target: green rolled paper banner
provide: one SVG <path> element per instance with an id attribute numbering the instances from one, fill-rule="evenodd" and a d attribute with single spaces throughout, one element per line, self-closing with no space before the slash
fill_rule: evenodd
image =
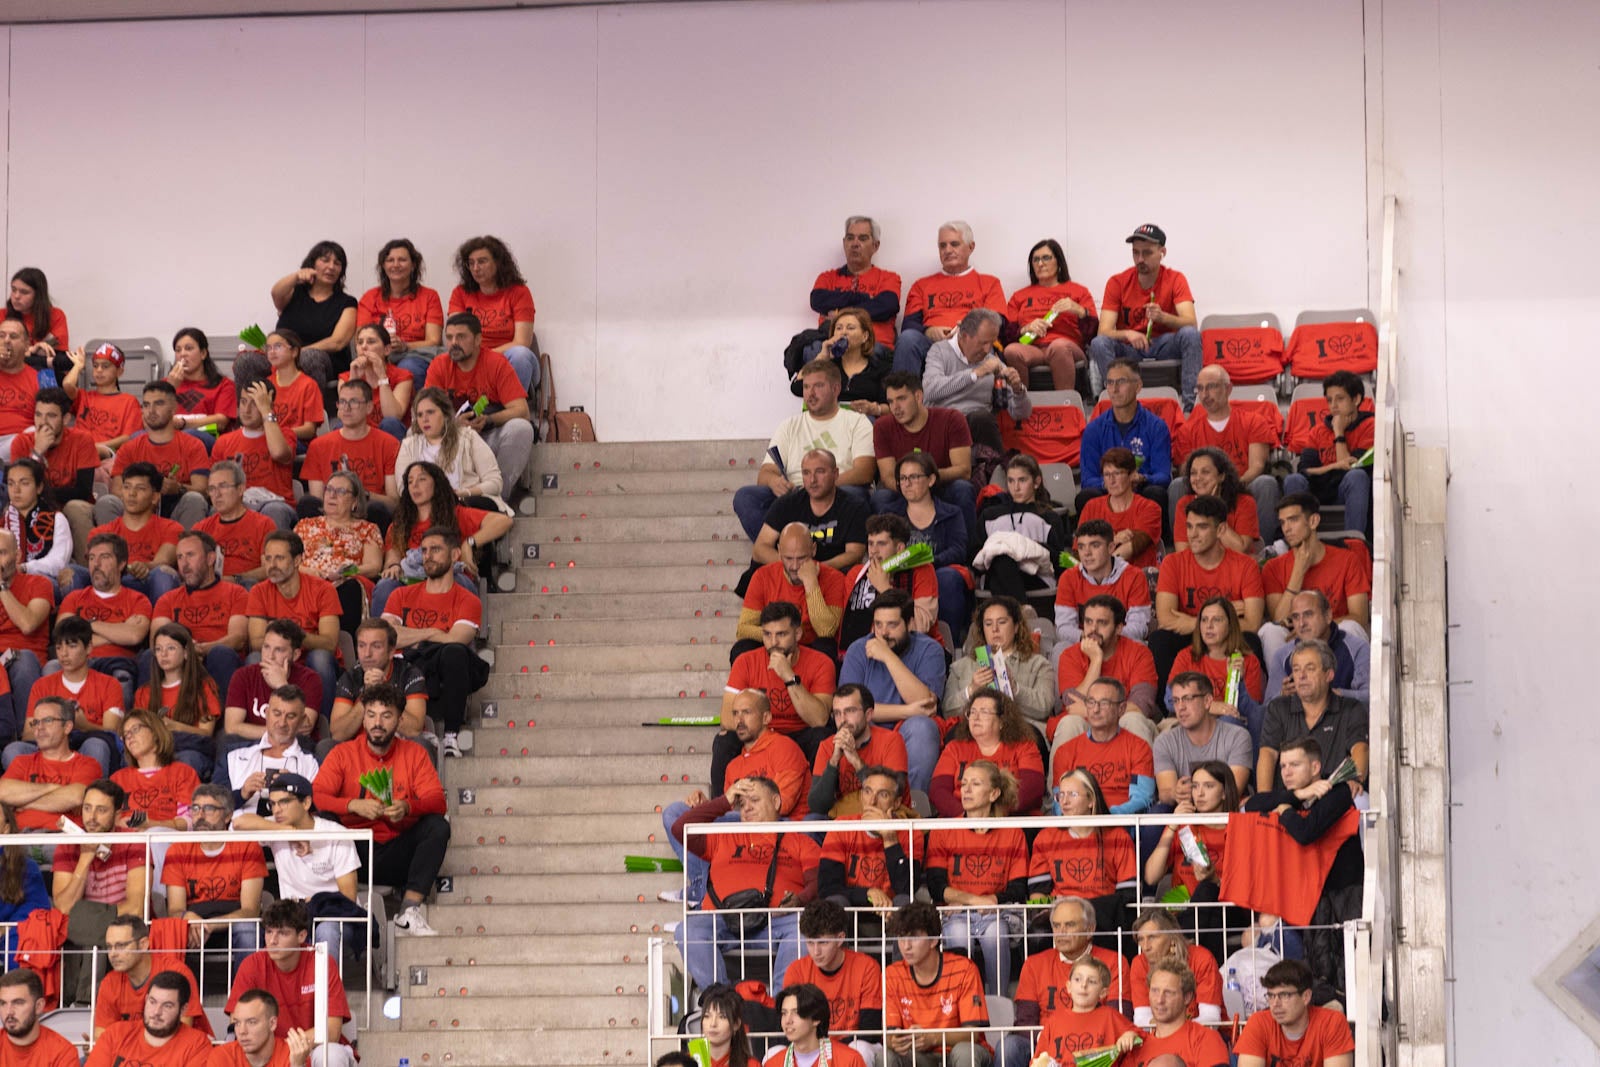
<path id="1" fill-rule="evenodd" d="M 720 717 L 716 715 L 706 716 L 665 716 L 657 719 L 654 725 L 667 726 L 714 726 L 720 724 Z"/>
<path id="2" fill-rule="evenodd" d="M 1019 343 L 1026 345 L 1032 345 L 1037 338 L 1031 333 L 1023 333 L 1019 338 Z M 1059 313 L 1053 310 L 1041 320 L 1047 325 L 1053 324 Z"/>
<path id="3" fill-rule="evenodd" d="M 630 855 L 624 856 L 625 870 L 631 873 L 669 872 L 683 872 L 683 866 L 682 862 L 672 857 L 657 857 Z"/>
<path id="4" fill-rule="evenodd" d="M 918 543 L 909 546 L 883 563 L 882 568 L 885 573 L 892 574 L 911 570 L 920 566 L 934 563 L 934 555 L 932 547 L 925 543 Z"/>
<path id="5" fill-rule="evenodd" d="M 1375 448 L 1369 448 L 1356 459 L 1353 466 L 1357 468 L 1366 468 L 1370 469 L 1373 465 L 1375 458 Z"/>
<path id="6" fill-rule="evenodd" d="M 393 805 L 393 773 L 389 767 L 380 767 L 363 773 L 358 780 L 360 785 L 367 789 L 368 793 L 386 807 Z"/>

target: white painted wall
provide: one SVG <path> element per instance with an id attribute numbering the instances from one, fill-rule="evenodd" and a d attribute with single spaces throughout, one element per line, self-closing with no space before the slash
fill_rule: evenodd
<path id="1" fill-rule="evenodd" d="M 1294 4 L 1299 31 L 1271 0 L 1247 0 L 1196 22 L 1176 0 L 1144 4 L 1162 60 L 1133 62 L 1118 5 L 1037 0 L 804 3 L 679 4 L 484 13 L 17 27 L 13 29 L 8 264 L 43 264 L 80 340 L 98 334 L 162 336 L 190 322 L 221 334 L 273 318 L 266 290 L 324 235 L 346 244 L 357 293 L 371 283 L 371 259 L 386 238 L 405 233 L 423 248 L 433 285 L 447 293 L 454 245 L 470 232 L 498 232 L 517 253 L 536 297 L 540 339 L 557 357 L 562 398 L 588 406 L 608 439 L 760 436 L 794 407 L 778 376 L 783 344 L 810 320 L 805 297 L 815 273 L 837 262 L 844 215 L 871 212 L 886 229 L 880 261 L 911 280 L 935 268 L 935 227 L 946 217 L 966 217 L 977 230 L 976 264 L 1018 288 L 1028 246 L 1047 234 L 1063 240 L 1076 275 L 1096 293 L 1127 260 L 1122 237 L 1145 220 L 1168 228 L 1172 265 L 1188 273 L 1202 312 L 1272 309 L 1288 320 L 1301 308 L 1365 302 L 1367 257 L 1360 3 Z M 1317 78 L 1303 77 L 1294 33 L 1314 33 L 1325 51 Z M 1253 55 L 1247 77 L 1223 72 L 1230 49 Z M 998 42 L 962 60 L 967 42 Z"/>
<path id="2" fill-rule="evenodd" d="M 1377 206 L 1385 192 L 1401 196 L 1403 415 L 1422 441 L 1452 446 L 1450 550 L 1454 694 L 1456 1059 L 1487 1063 L 1507 1035 L 1537 1035 L 1542 1062 L 1596 1064 L 1595 1049 L 1536 993 L 1530 979 L 1596 908 L 1588 843 L 1546 815 L 1595 798 L 1590 774 L 1560 769 L 1550 750 L 1596 751 L 1600 726 L 1561 666 L 1579 615 L 1558 565 L 1581 562 L 1596 515 L 1584 429 L 1593 419 L 1587 342 L 1600 313 L 1586 261 L 1599 233 L 1595 5 L 1543 0 L 1514 5 L 1388 0 L 1140 4 L 1137 30 L 1110 0 L 751 2 L 485 13 L 20 27 L 4 33 L 10 154 L 0 180 L 8 266 L 45 266 L 76 335 L 170 333 L 191 322 L 223 334 L 272 317 L 266 289 L 324 235 L 346 243 L 358 292 L 384 239 L 406 233 L 424 248 L 435 288 L 450 289 L 449 257 L 461 236 L 493 230 L 516 249 L 537 297 L 541 340 L 558 357 L 563 399 L 588 405 L 607 440 L 761 435 L 794 405 L 778 383 L 778 352 L 807 318 L 804 295 L 815 272 L 835 263 L 843 216 L 872 212 L 886 227 L 881 262 L 910 280 L 932 268 L 935 225 L 961 215 L 977 227 L 979 267 L 1018 287 L 1026 248 L 1041 235 L 1063 239 L 1076 276 L 1096 292 L 1126 258 L 1121 237 L 1145 220 L 1168 228 L 1172 265 L 1189 273 L 1202 312 L 1338 306 L 1373 302 Z"/>

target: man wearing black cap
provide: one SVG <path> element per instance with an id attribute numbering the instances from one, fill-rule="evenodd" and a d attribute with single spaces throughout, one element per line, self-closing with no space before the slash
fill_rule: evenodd
<path id="1" fill-rule="evenodd" d="M 1180 359 L 1183 403 L 1186 410 L 1193 407 L 1198 375 L 1202 365 L 1202 345 L 1193 297 L 1184 274 L 1161 266 L 1166 252 L 1166 235 L 1158 225 L 1144 224 L 1125 240 L 1130 244 L 1134 266 L 1108 279 L 1101 308 L 1098 336 L 1091 341 L 1088 352 L 1096 393 L 1100 390 L 1110 363 L 1115 359 Z"/>

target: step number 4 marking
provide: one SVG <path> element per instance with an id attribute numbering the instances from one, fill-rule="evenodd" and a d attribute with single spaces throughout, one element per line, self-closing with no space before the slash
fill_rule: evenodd
<path id="1" fill-rule="evenodd" d="M 558 482 L 559 476 L 556 474 L 542 474 L 542 488 L 549 490 L 553 490 L 558 488 Z"/>
<path id="2" fill-rule="evenodd" d="M 531 561 L 540 559 L 540 545 L 537 543 L 523 543 L 523 561 Z"/>
<path id="3" fill-rule="evenodd" d="M 485 702 L 481 707 L 480 716 L 484 719 L 497 719 L 498 715 L 498 707 L 497 702 Z"/>

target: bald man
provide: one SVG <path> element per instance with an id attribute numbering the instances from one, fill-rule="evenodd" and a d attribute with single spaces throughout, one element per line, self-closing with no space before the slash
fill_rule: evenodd
<path id="1" fill-rule="evenodd" d="M 42 664 L 47 658 L 51 611 L 55 604 L 53 583 L 48 577 L 21 572 L 17 541 L 9 530 L 0 530 L 0 656 L 4 656 L 12 693 L 0 698 L 0 735 L 8 742 L 19 736 L 26 710 L 25 703 L 13 708 L 12 703 L 17 695 L 23 700 L 42 675 Z"/>
<path id="2" fill-rule="evenodd" d="M 820 566 L 815 557 L 815 543 L 810 530 L 802 523 L 790 523 L 782 529 L 777 539 L 777 559 L 758 568 L 751 577 L 743 600 L 734 644 L 730 653 L 730 664 L 744 653 L 762 647 L 761 614 L 766 605 L 781 600 L 795 604 L 801 615 L 800 644 L 814 649 L 831 658 L 837 654 L 837 633 L 843 616 L 847 590 L 843 573 L 832 566 Z"/>
<path id="3" fill-rule="evenodd" d="M 1175 476 L 1190 453 L 1202 448 L 1218 448 L 1228 456 L 1244 485 L 1255 500 L 1262 539 L 1269 544 L 1277 537 L 1277 507 L 1281 491 L 1279 484 L 1269 471 L 1271 452 L 1278 443 L 1276 431 L 1262 416 L 1253 411 L 1234 407 L 1231 403 L 1232 381 L 1223 366 L 1213 364 L 1202 369 L 1197 376 L 1197 401 L 1186 421 L 1173 436 L 1172 451 Z M 1174 476 L 1169 489 L 1169 513 L 1176 514 L 1177 502 L 1190 491 L 1185 478 Z"/>
<path id="4" fill-rule="evenodd" d="M 767 512 L 752 552 L 755 567 L 777 561 L 779 532 L 792 523 L 804 526 L 811 535 L 818 564 L 846 572 L 865 557 L 866 522 L 871 512 L 858 498 L 838 491 L 839 469 L 834 455 L 826 449 L 813 449 L 804 454 L 801 465 L 802 485 L 778 498 Z"/>

